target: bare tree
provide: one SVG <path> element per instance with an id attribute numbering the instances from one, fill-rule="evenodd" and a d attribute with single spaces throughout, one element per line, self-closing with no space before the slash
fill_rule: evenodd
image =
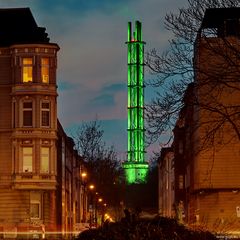
<path id="1" fill-rule="evenodd" d="M 117 154 L 113 146 L 107 147 L 103 139 L 104 133 L 99 122 L 96 120 L 88 123 L 83 123 L 78 129 L 74 137 L 77 149 L 79 153 L 83 158 L 86 163 L 86 166 L 89 172 L 91 180 L 96 186 L 97 191 L 102 194 L 109 203 L 114 204 L 115 201 L 120 202 L 120 199 L 114 200 L 117 196 L 116 193 L 116 189 L 122 188 L 123 180 L 123 171 L 121 167 L 120 163 L 117 158 Z"/>
<path id="2" fill-rule="evenodd" d="M 165 131 L 171 131 L 174 127 L 181 111 L 184 107 L 185 92 L 190 83 L 192 84 L 191 99 L 188 104 L 194 106 L 194 111 L 206 116 L 199 121 L 195 121 L 195 129 L 200 127 L 205 130 L 201 142 L 208 146 L 221 136 L 227 128 L 232 134 L 224 141 L 231 141 L 231 137 L 240 140 L 240 123 L 239 119 L 240 101 L 223 101 L 223 99 L 231 98 L 235 99 L 240 96 L 239 74 L 240 66 L 240 44 L 239 37 L 231 37 L 219 34 L 216 29 L 204 27 L 203 19 L 206 9 L 211 8 L 225 8 L 240 7 L 240 2 L 237 0 L 188 0 L 188 7 L 179 9 L 178 13 L 170 13 L 165 16 L 165 27 L 175 35 L 171 41 L 169 50 L 161 54 L 154 49 L 147 54 L 146 64 L 155 77 L 150 83 L 157 88 L 157 96 L 147 107 L 146 114 L 148 125 L 148 134 L 151 141 L 157 141 Z M 201 51 L 207 55 L 198 59 L 194 58 L 198 44 L 201 45 Z M 217 36 L 222 40 L 217 42 L 210 36 Z"/>
<path id="3" fill-rule="evenodd" d="M 84 157 L 85 161 L 90 162 L 88 161 L 93 161 L 98 158 L 99 158 L 99 155 L 102 155 L 104 151 L 105 144 L 103 141 L 103 135 L 104 131 L 101 128 L 100 124 L 96 121 L 97 120 L 87 123 L 83 123 L 77 130 L 75 135 L 74 138 L 78 152 L 80 155 Z"/>

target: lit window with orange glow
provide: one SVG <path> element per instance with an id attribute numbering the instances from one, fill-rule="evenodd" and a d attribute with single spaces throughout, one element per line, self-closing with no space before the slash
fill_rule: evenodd
<path id="1" fill-rule="evenodd" d="M 33 156 L 33 148 L 31 147 L 24 147 L 22 148 L 22 152 L 23 156 L 22 154 L 23 166 L 23 172 L 32 172 L 32 168 Z"/>
<path id="2" fill-rule="evenodd" d="M 40 172 L 43 173 L 49 173 L 49 169 L 50 151 L 49 147 L 41 147 L 41 161 Z"/>
<path id="3" fill-rule="evenodd" d="M 49 83 L 49 58 L 41 58 L 41 78 L 43 83 Z"/>
<path id="4" fill-rule="evenodd" d="M 22 65 L 23 63 L 23 82 L 25 83 L 34 81 L 33 80 L 33 59 L 31 58 L 23 58 Z"/>

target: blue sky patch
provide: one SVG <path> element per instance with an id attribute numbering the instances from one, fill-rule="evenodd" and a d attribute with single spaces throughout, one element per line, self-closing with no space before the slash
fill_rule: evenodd
<path id="1" fill-rule="evenodd" d="M 70 82 L 64 81 L 59 81 L 58 84 L 58 90 L 60 91 L 64 91 L 74 89 L 75 85 Z"/>
<path id="2" fill-rule="evenodd" d="M 105 86 L 103 89 L 104 92 L 114 92 L 123 91 L 127 91 L 127 85 L 122 83 L 116 83 L 114 84 Z"/>
<path id="3" fill-rule="evenodd" d="M 110 94 L 103 94 L 101 95 L 96 97 L 91 100 L 90 105 L 93 105 L 95 107 L 100 106 L 107 107 L 114 106 L 115 104 L 114 96 Z"/>

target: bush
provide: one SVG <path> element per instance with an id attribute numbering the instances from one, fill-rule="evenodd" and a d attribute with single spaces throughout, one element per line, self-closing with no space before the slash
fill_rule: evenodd
<path id="1" fill-rule="evenodd" d="M 179 225 L 175 219 L 172 219 L 160 217 L 156 217 L 155 219 L 149 220 L 140 219 L 135 221 L 124 218 L 121 222 L 111 223 L 107 222 L 101 227 L 97 229 L 89 230 L 83 232 L 76 238 L 79 240 L 212 240 L 217 239 L 214 235 L 209 232 L 198 230 L 200 231 L 195 231 L 188 229 L 182 225 Z"/>

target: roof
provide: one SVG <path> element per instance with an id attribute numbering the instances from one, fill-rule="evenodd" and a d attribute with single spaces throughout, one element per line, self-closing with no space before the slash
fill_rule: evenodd
<path id="1" fill-rule="evenodd" d="M 223 25 L 225 20 L 227 20 L 240 19 L 240 8 L 234 7 L 230 8 L 212 8 L 206 9 L 204 17 L 202 23 L 201 28 L 218 28 Z"/>
<path id="2" fill-rule="evenodd" d="M 45 31 L 46 29 L 42 27 L 38 27 L 32 14 L 30 8 L 6 8 L 4 9 L 0 9 L 0 45 L 1 47 L 5 46 L 9 46 L 15 44 L 21 44 L 42 43 L 49 43 L 48 35 Z"/>

